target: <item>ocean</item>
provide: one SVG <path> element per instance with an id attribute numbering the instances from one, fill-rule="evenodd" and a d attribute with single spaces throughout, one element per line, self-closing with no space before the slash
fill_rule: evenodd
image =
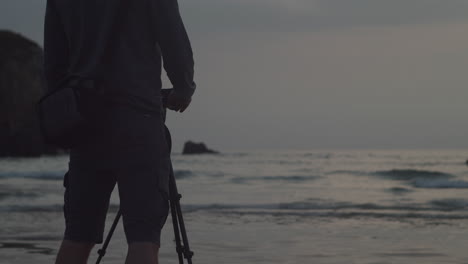
<path id="1" fill-rule="evenodd" d="M 183 196 L 181 202 L 191 247 L 195 254 L 192 263 L 223 264 L 245 263 L 370 264 L 416 263 L 433 264 L 449 263 L 468 264 L 468 253 L 466 246 L 468 239 L 468 168 L 466 164 L 468 150 L 358 150 L 286 151 L 271 151 L 230 152 L 217 155 L 185 156 L 174 153 L 173 160 L 179 191 Z M 62 210 L 63 192 L 62 180 L 68 164 L 68 156 L 0 159 L 0 264 L 53 263 L 64 229 Z M 178 263 L 170 215 L 163 230 L 160 263 Z M 103 263 L 124 263 L 126 251 L 125 237 L 120 222 Z M 106 234 L 118 209 L 118 198 L 114 192 L 107 220 Z M 92 254 L 90 263 L 95 263 L 97 247 Z"/>

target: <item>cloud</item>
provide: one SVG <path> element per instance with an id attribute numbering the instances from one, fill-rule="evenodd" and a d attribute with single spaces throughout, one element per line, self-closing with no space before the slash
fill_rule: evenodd
<path id="1" fill-rule="evenodd" d="M 449 1 L 435 0 L 247 0 L 202 0 L 198 1 L 182 0 L 180 4 L 185 17 L 189 22 L 190 27 L 199 32 L 215 32 L 252 31 L 256 32 L 269 31 L 289 32 L 294 31 L 317 31 L 346 29 L 352 27 L 381 26 L 398 26 L 415 24 L 448 23 L 468 19 L 468 1 L 454 0 Z"/>
<path id="2" fill-rule="evenodd" d="M 20 33 L 42 44 L 43 27 L 46 1 L 44 0 L 2 0 L 0 3 L 0 28 L 12 30 Z"/>
<path id="3" fill-rule="evenodd" d="M 190 32 L 208 34 L 254 32 L 312 32 L 334 30 L 343 30 L 356 27 L 368 27 L 399 26 L 417 24 L 446 23 L 460 23 L 460 20 L 468 21 L 468 0 L 452 0 L 448 1 L 440 0 L 179 0 L 184 19 Z M 5 28 L 10 28 L 25 34 L 42 43 L 42 30 L 44 11 L 46 0 L 2 0 L 0 4 L 0 27 Z"/>

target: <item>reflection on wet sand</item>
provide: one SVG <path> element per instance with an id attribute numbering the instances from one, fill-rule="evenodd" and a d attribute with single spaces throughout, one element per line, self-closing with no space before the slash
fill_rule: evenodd
<path id="1" fill-rule="evenodd" d="M 23 249 L 27 251 L 27 253 L 37 254 L 52 255 L 54 254 L 54 249 L 43 247 L 39 247 L 35 244 L 31 243 L 27 243 L 9 242 L 2 242 L 4 243 L 0 243 L 0 249 Z"/>

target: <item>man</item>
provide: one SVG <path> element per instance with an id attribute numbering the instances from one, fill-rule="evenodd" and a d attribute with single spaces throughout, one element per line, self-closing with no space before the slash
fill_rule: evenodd
<path id="1" fill-rule="evenodd" d="M 183 113 L 189 105 L 195 89 L 192 50 L 175 0 L 48 0 L 45 22 L 44 46 L 45 56 L 45 73 L 49 89 L 53 89 L 63 79 L 70 76 L 78 76 L 81 81 L 86 79 L 87 110 L 91 126 L 83 144 L 72 149 L 70 154 L 69 171 L 64 180 L 65 192 L 64 212 L 66 223 L 64 239 L 55 263 L 82 264 L 87 262 L 91 250 L 96 243 L 102 243 L 105 219 L 111 193 L 117 183 L 126 238 L 129 246 L 126 263 L 151 264 L 158 263 L 158 254 L 161 230 L 168 216 L 168 179 L 170 167 L 170 156 L 164 128 L 161 92 L 161 55 L 164 62 L 164 67 L 174 87 L 174 91 L 169 96 L 167 108 Z"/>

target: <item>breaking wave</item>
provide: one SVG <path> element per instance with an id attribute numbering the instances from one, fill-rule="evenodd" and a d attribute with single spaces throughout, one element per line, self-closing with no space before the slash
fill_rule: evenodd
<path id="1" fill-rule="evenodd" d="M 411 184 L 415 187 L 419 188 L 436 189 L 467 189 L 468 187 L 468 183 L 467 181 L 455 180 L 441 179 L 427 180 L 415 179 Z"/>
<path id="2" fill-rule="evenodd" d="M 447 211 L 466 210 L 468 207 L 468 200 L 462 199 L 458 199 L 454 198 L 456 199 L 449 199 L 435 200 L 431 201 L 431 204 L 436 207 L 441 208 L 439 209 Z"/>
<path id="3" fill-rule="evenodd" d="M 382 171 L 378 171 L 373 174 L 394 180 L 407 181 L 426 179 L 445 179 L 454 178 L 454 175 L 442 172 L 435 171 L 417 170 L 413 170 L 409 169 L 405 170 L 393 169 L 395 170 Z"/>
<path id="4" fill-rule="evenodd" d="M 416 203 L 410 204 L 378 205 L 380 204 L 368 203 L 357 204 L 346 202 L 342 202 L 324 201 L 311 199 L 309 200 L 287 203 L 255 204 L 183 204 L 182 209 L 184 213 L 204 213 L 215 214 L 221 216 L 240 216 L 247 215 L 267 217 L 288 217 L 321 218 L 382 218 L 403 221 L 411 219 L 435 220 L 468 219 L 468 214 L 465 209 L 468 209 L 468 200 L 460 199 L 452 199 L 436 200 L 421 204 Z M 51 205 L 8 205 L 0 206 L 0 212 L 27 213 L 54 213 L 61 212 L 63 208 L 61 204 L 53 204 Z M 119 207 L 118 204 L 110 204 L 109 213 L 116 213 Z"/>
<path id="5" fill-rule="evenodd" d="M 175 170 L 174 173 L 175 178 L 178 179 L 183 179 L 190 178 L 195 176 L 193 172 L 189 170 Z"/>
<path id="6" fill-rule="evenodd" d="M 313 202 L 309 201 L 275 204 L 241 205 L 224 205 L 220 204 L 202 205 L 191 205 L 183 207 L 185 212 L 209 212 L 224 215 L 236 215 L 240 216 L 245 215 L 268 216 L 277 217 L 292 217 L 321 218 L 325 217 L 332 218 L 379 218 L 392 219 L 400 221 L 407 219 L 440 220 L 445 220 L 468 219 L 468 214 L 465 212 L 468 207 L 468 201 L 455 199 L 433 201 L 427 204 L 412 204 L 392 205 L 384 206 L 371 203 L 355 204 L 344 202 L 332 203 Z"/>
<path id="7" fill-rule="evenodd" d="M 329 202 L 317 200 L 316 201 L 310 200 L 286 203 L 270 204 L 256 204 L 252 205 L 246 204 L 216 204 L 188 205 L 184 206 L 184 210 L 192 212 L 197 211 L 236 210 L 247 210 L 251 209 L 264 210 L 287 211 L 354 211 L 393 211 L 416 212 L 446 211 L 463 210 L 468 207 L 468 200 L 458 199 L 448 199 L 444 200 L 436 200 L 426 204 L 405 204 L 383 205 L 368 203 L 357 204 L 346 202 Z"/>
<path id="8" fill-rule="evenodd" d="M 414 170 L 392 170 L 388 171 L 383 171 L 375 172 L 374 174 L 387 178 L 394 180 L 403 181 L 416 188 L 439 189 L 464 189 L 468 188 L 468 182 L 461 180 L 455 180 L 456 176 L 452 174 L 436 171 Z"/>

